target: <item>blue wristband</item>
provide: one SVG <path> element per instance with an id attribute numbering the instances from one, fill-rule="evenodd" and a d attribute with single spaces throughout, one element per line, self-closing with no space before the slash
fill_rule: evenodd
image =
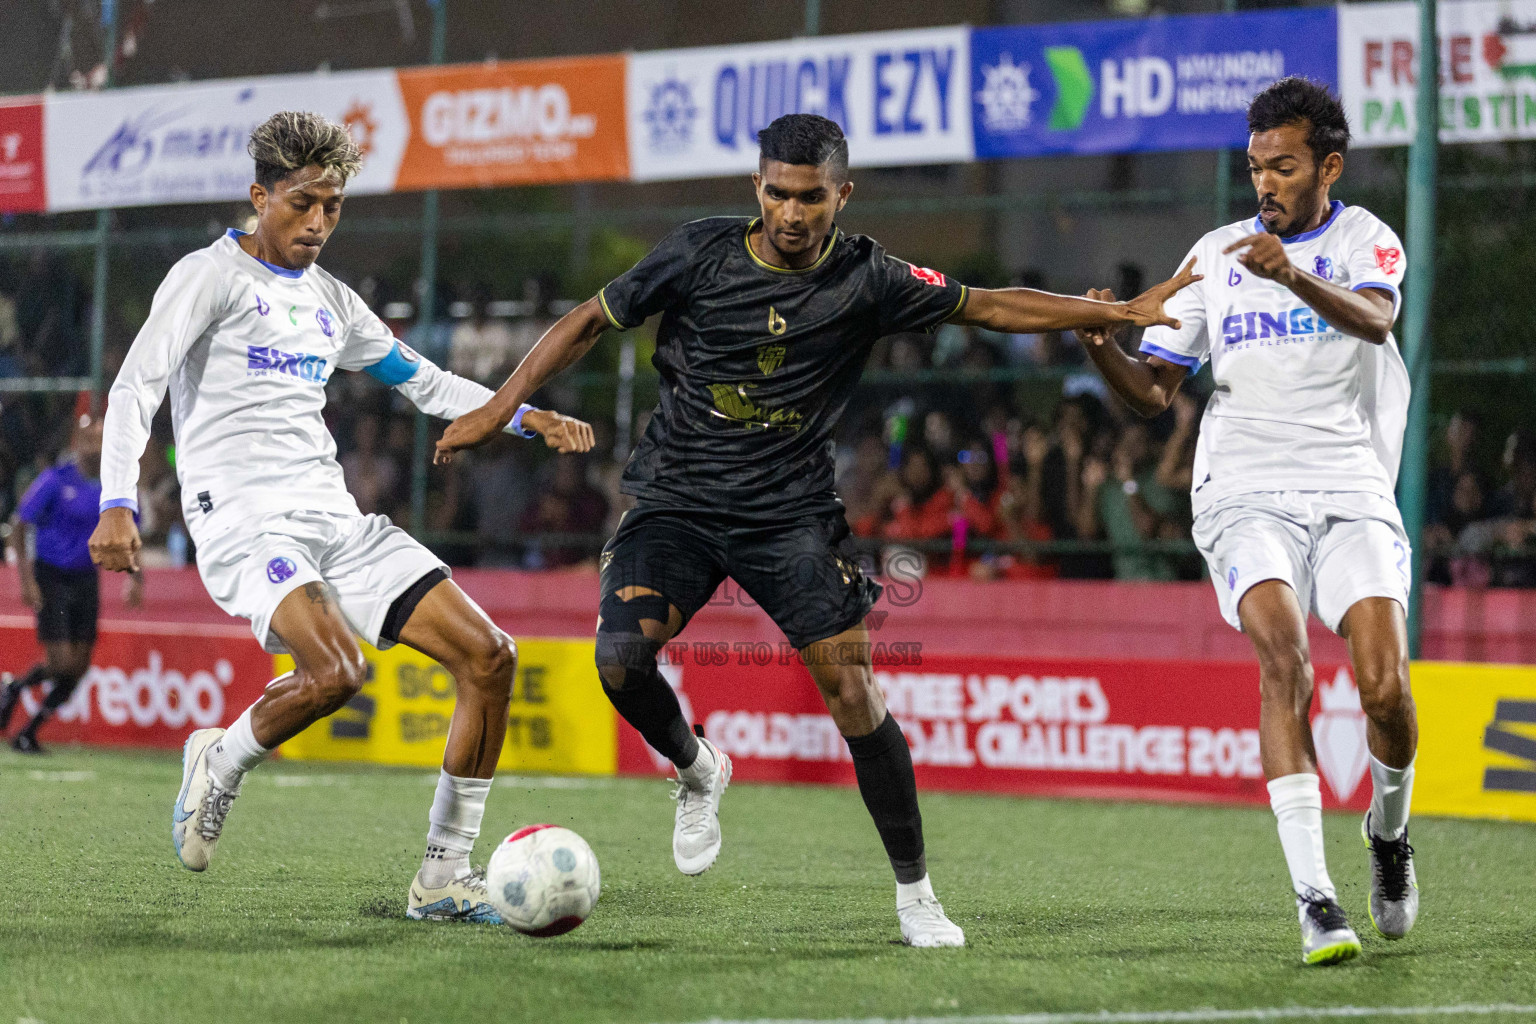
<path id="1" fill-rule="evenodd" d="M 522 424 L 523 418 L 526 413 L 539 411 L 536 407 L 526 404 L 522 404 L 512 419 L 510 426 L 512 432 L 526 439 L 530 439 L 538 436 L 537 432 L 525 429 Z"/>

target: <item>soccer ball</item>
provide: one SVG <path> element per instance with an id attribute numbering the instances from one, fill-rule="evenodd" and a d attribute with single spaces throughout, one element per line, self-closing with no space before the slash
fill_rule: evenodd
<path id="1" fill-rule="evenodd" d="M 579 926 L 590 914 L 600 895 L 600 875 L 597 859 L 588 844 L 572 830 L 548 824 L 527 825 L 507 837 L 492 854 L 487 869 L 488 898 L 506 924 L 527 935 L 545 937 L 563 934 Z"/>

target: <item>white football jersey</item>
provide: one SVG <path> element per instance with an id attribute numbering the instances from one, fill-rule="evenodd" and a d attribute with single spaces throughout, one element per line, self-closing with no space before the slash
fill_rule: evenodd
<path id="1" fill-rule="evenodd" d="M 1196 513 L 1229 496 L 1262 491 L 1356 491 L 1393 497 L 1408 409 L 1409 376 L 1393 337 L 1379 346 L 1345 334 L 1328 324 L 1288 288 L 1253 275 L 1223 248 L 1264 228 L 1256 217 L 1209 232 L 1189 251 L 1204 278 L 1169 300 L 1165 311 L 1183 322 L 1180 330 L 1156 326 L 1146 330 L 1140 350 L 1195 369 L 1209 359 L 1217 386 L 1201 421 L 1191 499 Z M 1406 261 L 1402 245 L 1392 230 L 1366 210 L 1333 201 L 1328 221 L 1313 231 L 1281 239 L 1293 266 L 1348 289 L 1379 288 L 1392 294 L 1396 316 Z"/>
<path id="2" fill-rule="evenodd" d="M 211 245 L 181 258 L 167 275 L 109 393 L 101 468 L 103 507 L 136 507 L 139 461 L 149 437 L 151 422 L 169 386 L 184 516 L 194 538 L 256 515 L 301 510 L 358 515 L 358 507 L 346 488 L 332 438 L 322 418 L 326 382 L 334 369 L 363 370 L 396 387 L 426 413 L 452 418 L 483 405 L 493 394 L 486 387 L 442 371 L 403 345 L 355 293 L 317 265 L 299 272 L 269 264 L 244 252 L 233 229 Z"/>

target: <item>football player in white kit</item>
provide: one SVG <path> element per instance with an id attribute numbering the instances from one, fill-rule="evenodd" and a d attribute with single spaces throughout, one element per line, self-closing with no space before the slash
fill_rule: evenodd
<path id="1" fill-rule="evenodd" d="M 1261 666 L 1261 755 L 1301 923 L 1305 963 L 1335 963 L 1359 955 L 1360 943 L 1338 903 L 1324 860 L 1320 787 L 1309 715 L 1314 686 L 1305 621 L 1309 610 L 1348 642 L 1367 726 L 1373 797 L 1362 827 L 1372 872 L 1369 909 L 1377 930 L 1389 940 L 1405 936 L 1417 917 L 1418 895 L 1407 828 L 1418 729 L 1410 689 L 1405 611 L 1410 587 L 1410 549 L 1393 495 L 1409 398 L 1408 375 L 1390 331 L 1398 311 L 1406 257 L 1396 235 L 1370 212 L 1329 199 L 1341 172 L 1350 132 L 1343 108 L 1325 87 L 1289 77 L 1260 92 L 1250 106 L 1248 163 L 1259 202 L 1259 216 L 1209 232 L 1189 252 L 1204 279 L 1170 299 L 1166 310 L 1183 324 L 1146 330 L 1139 360 L 1100 335 L 1085 335 L 1086 348 L 1110 386 L 1134 409 L 1147 417 L 1164 411 L 1185 377 L 1209 359 L 1217 386 L 1202 419 L 1193 479 L 1194 539 L 1206 559 L 1225 620 L 1249 635 Z"/>
<path id="2" fill-rule="evenodd" d="M 399 343 L 356 294 L 314 263 L 339 218 L 346 180 L 360 167 L 360 154 L 345 128 L 311 113 L 277 113 L 253 132 L 255 231 L 230 233 L 182 259 L 169 272 L 110 392 L 103 451 L 101 517 L 90 543 L 93 559 L 110 570 L 136 570 L 140 540 L 133 520 L 139 464 L 154 414 L 170 387 L 184 516 L 198 550 L 197 566 L 210 595 L 226 612 L 247 618 L 267 651 L 292 653 L 297 669 L 274 680 L 230 728 L 197 730 L 185 745 L 183 783 L 174 805 L 172 835 L 179 860 L 192 871 L 206 870 L 243 778 L 270 750 L 344 705 L 362 688 L 367 670 L 356 636 L 382 649 L 400 642 L 437 660 L 456 678 L 456 703 L 430 819 L 426 856 L 409 889 L 407 915 L 417 919 L 499 921 L 469 860 L 506 730 L 516 655 L 514 644 L 452 581 L 440 560 L 382 515 L 363 516 L 345 487 L 333 440 L 323 421 L 324 385 L 334 369 L 363 370 L 397 389 L 425 413 L 453 418 L 489 400 L 490 390 L 441 370 Z M 524 406 L 512 430 L 564 452 L 591 449 L 591 427 L 577 420 Z"/>

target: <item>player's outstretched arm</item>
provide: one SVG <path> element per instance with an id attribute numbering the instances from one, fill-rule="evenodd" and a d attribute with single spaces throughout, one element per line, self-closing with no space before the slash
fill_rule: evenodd
<path id="1" fill-rule="evenodd" d="M 1256 276 L 1282 284 L 1308 305 L 1329 324 L 1346 334 L 1379 345 L 1385 343 L 1395 320 L 1394 298 L 1383 288 L 1367 287 L 1354 291 L 1298 269 L 1289 259 L 1279 238 L 1265 231 L 1245 237 L 1225 247 L 1224 255 L 1243 249 L 1236 260 Z"/>
<path id="2" fill-rule="evenodd" d="M 597 297 L 593 297 L 566 314 L 550 328 L 486 404 L 455 419 L 437 443 L 435 461 L 440 464 L 451 461 L 453 452 L 476 447 L 487 442 L 508 426 L 525 400 L 549 380 L 584 356 L 610 324 Z"/>
<path id="3" fill-rule="evenodd" d="M 1183 288 L 1203 278 L 1192 271 L 1195 262 L 1192 258 L 1176 276 L 1149 289 L 1133 300 L 1122 302 L 1061 295 L 1027 288 L 971 289 L 962 310 L 953 318 L 955 322 L 1005 333 L 1036 333 L 1050 331 L 1164 325 L 1179 329 L 1181 322 L 1165 314 L 1164 302 Z"/>
<path id="4" fill-rule="evenodd" d="M 481 384 L 440 368 L 428 361 L 418 357 L 416 365 L 403 367 L 400 376 L 411 375 L 393 385 L 423 413 L 452 420 L 474 411 L 494 399 L 494 392 Z M 527 438 L 542 436 L 547 446 L 563 453 L 587 452 L 596 444 L 591 425 L 573 417 L 523 404 L 516 411 L 503 431 Z M 377 377 L 381 376 L 375 366 L 367 370 Z"/>
<path id="5" fill-rule="evenodd" d="M 1078 336 L 1085 350 L 1110 388 L 1137 413 L 1148 418 L 1158 415 L 1168 408 L 1188 372 L 1188 367 L 1151 355 L 1144 361 L 1124 351 L 1115 339 L 1116 329 L 1078 330 Z M 1111 290 L 1090 289 L 1087 297 L 1101 301 L 1112 301 L 1114 297 Z"/>

